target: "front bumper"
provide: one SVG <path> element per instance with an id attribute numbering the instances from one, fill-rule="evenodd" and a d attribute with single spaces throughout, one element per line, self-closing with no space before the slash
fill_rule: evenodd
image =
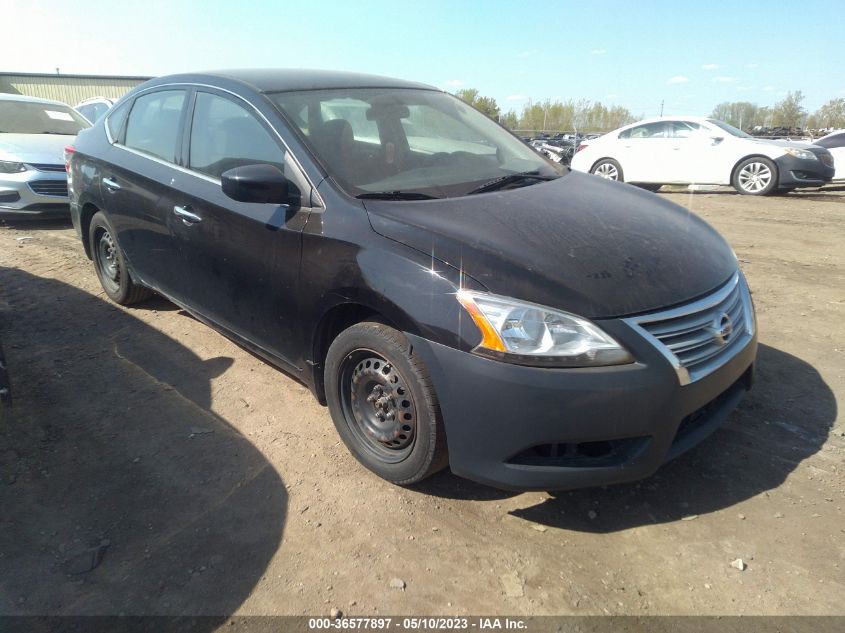
<path id="1" fill-rule="evenodd" d="M 67 175 L 63 165 L 43 165 L 41 169 L 28 166 L 27 171 L 12 174 L 0 173 L 0 218 L 65 218 L 69 217 L 69 205 Z"/>
<path id="2" fill-rule="evenodd" d="M 822 186 L 832 180 L 835 172 L 834 166 L 825 164 L 820 158 L 814 160 L 800 159 L 790 155 L 784 155 L 775 159 L 778 169 L 778 187 L 817 187 Z"/>
<path id="3" fill-rule="evenodd" d="M 560 490 L 618 483 L 643 478 L 653 473 L 665 462 L 692 447 L 722 424 L 752 383 L 757 346 L 756 332 L 749 342 L 716 371 L 688 385 L 680 386 L 676 371 L 657 349 L 620 321 L 606 321 L 600 325 L 632 351 L 638 362 L 630 365 L 597 368 L 561 369 L 526 367 L 490 360 L 409 335 L 412 345 L 425 361 L 438 396 L 446 430 L 451 469 L 455 474 L 496 487 L 515 490 Z"/>

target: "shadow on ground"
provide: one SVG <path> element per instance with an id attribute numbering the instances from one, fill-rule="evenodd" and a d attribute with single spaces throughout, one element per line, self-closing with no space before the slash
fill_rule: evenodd
<path id="1" fill-rule="evenodd" d="M 666 464 L 654 475 L 643 481 L 609 487 L 550 493 L 551 497 L 537 505 L 513 511 L 514 515 L 533 522 L 576 531 L 608 533 L 645 525 L 670 522 L 725 509 L 781 485 L 802 461 L 818 452 L 827 439 L 837 416 L 835 396 L 816 370 L 804 360 L 762 344 L 759 349 L 756 384 L 733 414 L 726 425 L 689 452 Z M 516 495 L 460 479 L 447 471 L 421 483 L 417 488 L 420 492 L 456 499 L 491 500 L 511 497 Z"/>
<path id="2" fill-rule="evenodd" d="M 280 476 L 251 443 L 211 410 L 211 380 L 234 362 L 225 356 L 203 360 L 185 347 L 123 311 L 69 285 L 0 266 L 0 326 L 15 396 L 11 419 L 0 431 L 0 615 L 87 615 L 198 614 L 225 616 L 234 612 L 252 591 L 280 546 L 286 517 L 287 494 Z M 211 631 L 223 621 L 221 617 L 202 620 Z"/>

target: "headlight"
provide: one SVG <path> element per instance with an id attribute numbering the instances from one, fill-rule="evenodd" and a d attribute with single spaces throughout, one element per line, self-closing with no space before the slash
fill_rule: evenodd
<path id="1" fill-rule="evenodd" d="M 0 161 L 0 173 L 16 173 L 23 172 L 27 170 L 26 166 L 20 162 L 16 162 Z"/>
<path id="2" fill-rule="evenodd" d="M 810 151 L 803 149 L 787 147 L 788 148 L 784 148 L 784 153 L 788 154 L 800 159 L 809 160 L 818 160 L 816 155 Z"/>
<path id="3" fill-rule="evenodd" d="M 519 364 L 567 367 L 579 367 L 613 365 L 631 363 L 634 359 L 624 347 L 590 321 L 565 312 L 492 294 L 461 290 L 457 294 L 458 300 L 467 311 L 481 331 L 483 340 L 473 352 L 486 356 Z"/>

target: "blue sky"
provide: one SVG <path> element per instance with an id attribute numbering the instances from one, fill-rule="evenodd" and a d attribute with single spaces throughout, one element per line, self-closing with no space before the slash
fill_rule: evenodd
<path id="1" fill-rule="evenodd" d="M 791 89 L 805 92 L 804 106 L 811 112 L 830 98 L 845 97 L 845 48 L 841 31 L 845 18 L 845 0 L 762 1 L 554 0 L 390 0 L 240 0 L 84 0 L 3 0 L 3 54 L 0 71 L 54 72 L 57 66 L 64 73 L 151 75 L 215 68 L 256 67 L 311 67 L 361 71 L 421 81 L 451 91 L 468 86 L 496 99 L 503 111 L 520 110 L 527 99 L 586 99 L 625 106 L 635 115 L 657 115 L 663 100 L 665 114 L 707 114 L 721 101 L 745 100 L 768 106 L 778 101 Z"/>

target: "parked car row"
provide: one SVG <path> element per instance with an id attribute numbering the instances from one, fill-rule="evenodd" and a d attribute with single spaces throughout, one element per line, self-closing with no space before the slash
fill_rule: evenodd
<path id="1" fill-rule="evenodd" d="M 831 181 L 835 173 L 833 153 L 824 145 L 753 137 L 723 122 L 711 118 L 686 116 L 648 119 L 620 128 L 597 139 L 581 142 L 571 162 L 572 169 L 594 174 L 610 180 L 625 181 L 655 191 L 665 184 L 687 184 L 732 185 L 740 194 L 761 195 L 790 191 L 800 187 L 819 187 Z"/>

